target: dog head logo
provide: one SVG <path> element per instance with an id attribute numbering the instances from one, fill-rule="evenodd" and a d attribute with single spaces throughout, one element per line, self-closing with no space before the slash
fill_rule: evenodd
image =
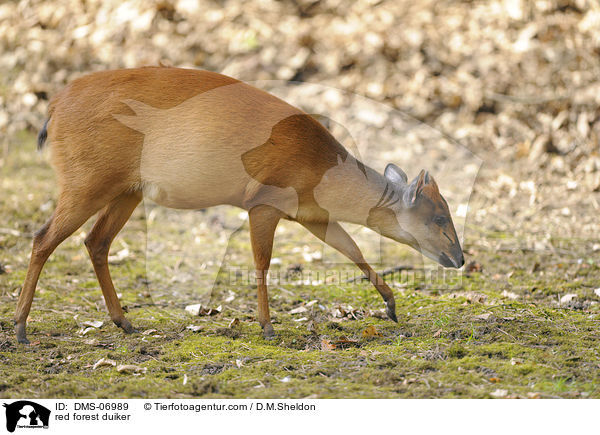
<path id="1" fill-rule="evenodd" d="M 22 428 L 48 428 L 50 415 L 50 410 L 34 402 L 24 400 L 2 405 L 6 408 L 6 425 L 8 432 L 14 432 L 17 427 Z"/>

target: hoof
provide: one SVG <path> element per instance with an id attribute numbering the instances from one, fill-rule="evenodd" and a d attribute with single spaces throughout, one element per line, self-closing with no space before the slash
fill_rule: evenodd
<path id="1" fill-rule="evenodd" d="M 389 319 L 397 323 L 398 323 L 398 320 L 396 314 L 395 305 L 395 301 L 391 301 L 386 303 L 386 313 Z"/>
<path id="2" fill-rule="evenodd" d="M 263 327 L 263 335 L 266 340 L 271 340 L 275 338 L 276 336 L 275 332 L 271 324 L 269 323 Z"/>
<path id="3" fill-rule="evenodd" d="M 114 321 L 115 325 L 123 329 L 125 333 L 129 334 L 137 332 L 137 331 L 126 318 L 122 318 L 124 319 L 116 320 Z"/>
<path id="4" fill-rule="evenodd" d="M 30 341 L 27 339 L 25 325 L 17 325 L 16 324 L 15 329 L 17 340 L 17 342 L 23 344 L 30 344 Z"/>

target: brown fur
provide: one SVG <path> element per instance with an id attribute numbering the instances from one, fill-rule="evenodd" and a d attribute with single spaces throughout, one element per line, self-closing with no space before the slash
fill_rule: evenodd
<path id="1" fill-rule="evenodd" d="M 71 180 L 86 189 L 97 184 L 98 177 L 104 180 L 100 188 L 107 185 L 118 186 L 124 191 L 139 182 L 139 162 L 144 135 L 115 120 L 113 114 L 132 114 L 131 110 L 121 101 L 132 99 L 160 109 L 172 108 L 194 96 L 215 88 L 237 82 L 237 80 L 212 72 L 163 67 L 146 67 L 138 69 L 130 69 L 93 73 L 75 80 L 51 100 L 49 107 L 48 137 L 52 147 L 52 162 L 59 177 L 59 186 L 71 185 Z M 121 193 L 116 191 L 114 197 Z"/>

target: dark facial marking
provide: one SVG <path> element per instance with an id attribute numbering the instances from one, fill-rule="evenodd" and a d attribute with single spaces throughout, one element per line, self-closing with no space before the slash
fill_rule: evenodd
<path id="1" fill-rule="evenodd" d="M 374 208 L 389 207 L 399 201 L 399 198 L 396 191 L 393 186 L 390 186 L 390 184 L 386 184 L 384 190 L 380 199 Z"/>

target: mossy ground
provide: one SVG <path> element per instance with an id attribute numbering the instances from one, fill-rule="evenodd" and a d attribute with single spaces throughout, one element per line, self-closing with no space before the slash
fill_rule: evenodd
<path id="1" fill-rule="evenodd" d="M 55 189 L 54 178 L 45 156 L 35 153 L 33 136 L 25 134 L 16 140 L 0 165 L 0 263 L 6 272 L 0 275 L 0 397 L 126 397 L 315 398 L 520 397 L 600 397 L 600 310 L 595 289 L 600 287 L 600 267 L 588 254 L 596 240 L 561 240 L 561 253 L 520 249 L 497 251 L 487 242 L 506 236 L 481 229 L 466 230 L 467 262 L 475 261 L 484 268 L 461 276 L 448 291 L 434 281 L 405 283 L 395 286 L 399 324 L 381 318 L 382 302 L 373 287 L 363 282 L 309 285 L 276 284 L 269 290 L 277 339 L 265 341 L 255 320 L 255 286 L 218 281 L 208 302 L 212 308 L 222 304 L 223 310 L 215 316 L 193 317 L 183 307 L 207 296 L 207 287 L 186 279 L 173 280 L 168 271 L 178 274 L 195 266 L 180 259 L 177 246 L 170 246 L 169 228 L 163 232 L 165 250 L 146 248 L 144 212 L 140 207 L 115 243 L 113 253 L 126 245 L 128 257 L 110 266 L 129 318 L 140 332 L 128 336 L 111 324 L 103 306 L 101 294 L 81 240 L 90 223 L 59 247 L 44 269 L 28 323 L 29 346 L 17 345 L 13 333 L 12 317 L 26 270 L 32 233 L 52 212 Z M 282 271 L 295 263 L 310 266 L 292 247 L 320 245 L 294 224 L 287 224 L 273 255 L 283 258 Z M 227 244 L 226 258 L 233 264 L 251 266 L 251 255 L 245 226 Z M 147 370 L 141 375 L 119 373 L 114 366 L 92 368 L 100 358 L 110 358 L 118 364 L 134 364 Z M 216 264 L 222 256 L 210 250 L 219 241 L 201 233 L 199 249 Z M 81 323 L 87 320 L 103 320 L 103 326 L 81 335 Z M 340 319 L 331 314 L 339 305 L 348 311 L 351 304 L 357 317 Z M 404 264 L 418 258 L 402 247 L 393 248 Z M 578 295 L 571 303 L 559 303 L 561 297 L 569 293 Z M 315 300 L 303 313 L 293 314 L 289 311 Z M 363 337 L 368 326 L 374 326 L 379 335 Z M 168 272 L 149 275 L 145 271 L 157 271 L 161 265 Z M 238 326 L 228 326 L 234 317 L 240 320 Z M 337 348 L 325 351 L 329 342 Z"/>

